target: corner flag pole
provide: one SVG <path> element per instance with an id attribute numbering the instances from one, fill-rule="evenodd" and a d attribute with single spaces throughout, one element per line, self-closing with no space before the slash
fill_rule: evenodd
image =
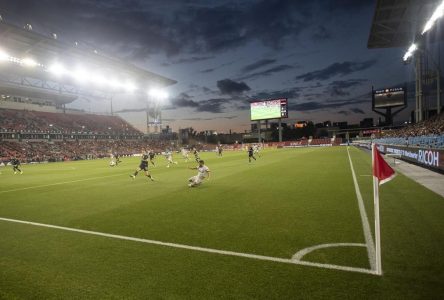
<path id="1" fill-rule="evenodd" d="M 373 175 L 373 185 L 374 203 L 375 225 L 375 246 L 376 270 L 375 270 L 377 275 L 382 275 L 382 270 L 381 249 L 380 226 L 380 222 L 379 199 L 379 178 Z M 375 145 L 373 142 L 372 147 L 372 164 L 374 167 L 375 161 Z"/>

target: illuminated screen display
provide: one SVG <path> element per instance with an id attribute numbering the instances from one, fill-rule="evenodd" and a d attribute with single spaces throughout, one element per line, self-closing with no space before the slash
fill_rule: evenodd
<path id="1" fill-rule="evenodd" d="M 392 107 L 401 106 L 405 105 L 406 101 L 406 90 L 402 86 L 397 88 L 390 88 L 378 90 L 373 90 L 373 108 L 385 108 Z"/>
<path id="2" fill-rule="evenodd" d="M 253 121 L 258 120 L 275 119 L 284 118 L 288 118 L 288 103 L 287 99 L 283 98 L 284 99 L 276 99 L 260 101 L 257 101 L 250 103 L 251 119 Z"/>

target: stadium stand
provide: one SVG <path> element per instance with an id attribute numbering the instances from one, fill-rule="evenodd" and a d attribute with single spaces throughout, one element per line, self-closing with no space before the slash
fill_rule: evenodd
<path id="1" fill-rule="evenodd" d="M 425 147 L 434 148 L 444 148 L 444 114 L 441 114 L 425 121 L 410 125 L 400 129 L 382 131 L 380 137 L 374 140 L 374 142 L 382 144 Z"/>
<path id="2" fill-rule="evenodd" d="M 141 132 L 136 129 L 118 116 L 109 116 L 90 114 L 72 114 L 54 113 L 38 111 L 17 110 L 11 109 L 0 109 L 0 130 L 3 132 L 23 132 L 28 133 L 32 132 L 49 133 L 63 133 L 67 134 L 83 132 L 93 134 L 141 135 Z"/>

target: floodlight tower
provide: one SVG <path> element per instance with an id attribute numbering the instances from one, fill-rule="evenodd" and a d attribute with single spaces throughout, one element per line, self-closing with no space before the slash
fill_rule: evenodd
<path id="1" fill-rule="evenodd" d="M 164 91 L 159 89 L 151 89 L 148 93 L 149 98 L 147 104 L 146 117 L 147 115 L 147 133 L 153 133 L 157 134 L 161 133 L 162 127 L 162 111 L 161 109 L 163 101 L 164 101 L 168 98 L 168 94 Z"/>

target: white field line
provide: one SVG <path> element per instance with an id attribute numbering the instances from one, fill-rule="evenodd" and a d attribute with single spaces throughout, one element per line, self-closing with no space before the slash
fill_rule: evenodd
<path id="1" fill-rule="evenodd" d="M 73 228 L 53 225 L 33 222 L 0 217 L 0 221 L 18 223 L 61 230 L 111 238 L 130 241 L 175 248 L 197 251 L 222 255 L 240 257 L 259 260 L 298 265 L 329 269 L 353 272 L 376 275 L 375 271 L 368 269 L 336 265 L 318 263 L 282 258 L 245 253 L 221 250 L 196 246 L 193 246 L 153 240 L 139 238 L 92 231 Z"/>
<path id="2" fill-rule="evenodd" d="M 20 191 L 24 190 L 35 189 L 45 187 L 61 185 L 75 183 L 80 182 L 93 180 L 106 178 L 120 176 L 125 175 L 122 173 L 120 174 L 116 174 L 104 176 L 97 177 L 93 177 L 82 179 L 77 180 L 69 181 L 54 183 L 43 185 L 33 186 L 21 188 L 12 189 L 8 190 L 0 191 L 0 194 L 4 193 Z"/>
<path id="3" fill-rule="evenodd" d="M 331 243 L 327 244 L 323 244 L 317 245 L 303 249 L 299 251 L 294 255 L 293 254 L 292 260 L 302 260 L 303 257 L 309 253 L 310 253 L 316 250 L 333 247 L 367 247 L 367 245 L 366 244 L 358 243 Z"/>
<path id="4" fill-rule="evenodd" d="M 361 217 L 364 234 L 366 242 L 369 261 L 372 270 L 376 270 L 376 254 L 375 247 L 371 231 L 363 200 L 359 187 L 351 158 L 348 145 L 347 148 L 347 152 L 353 179 L 356 195 L 358 202 L 359 209 Z"/>

